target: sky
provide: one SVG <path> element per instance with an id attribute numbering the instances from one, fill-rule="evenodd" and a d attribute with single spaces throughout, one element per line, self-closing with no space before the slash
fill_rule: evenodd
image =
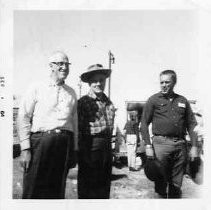
<path id="1" fill-rule="evenodd" d="M 172 69 L 176 71 L 178 75 L 178 82 L 174 90 L 192 100 L 199 98 L 201 88 L 197 86 L 199 70 L 198 71 L 199 62 L 198 58 L 199 48 L 199 30 L 198 13 L 193 10 L 86 10 L 50 11 L 46 10 L 32 11 L 23 11 L 19 10 L 14 12 L 14 59 L 13 86 L 14 94 L 22 96 L 30 84 L 38 80 L 42 80 L 49 76 L 48 57 L 53 51 L 60 50 L 64 51 L 69 57 L 71 63 L 70 74 L 66 83 L 74 88 L 79 98 L 79 76 L 86 70 L 88 66 L 97 63 L 101 63 L 108 69 L 108 53 L 110 49 L 115 58 L 115 62 L 112 66 L 111 85 L 111 99 L 117 108 L 117 120 L 122 127 L 125 120 L 125 101 L 131 100 L 140 101 L 146 101 L 149 96 L 159 91 L 159 73 L 163 70 L 168 69 Z M 82 82 L 82 95 L 86 94 L 88 86 Z"/>

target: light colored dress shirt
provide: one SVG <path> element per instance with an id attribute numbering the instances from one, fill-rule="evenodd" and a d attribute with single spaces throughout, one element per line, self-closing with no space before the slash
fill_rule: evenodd
<path id="1" fill-rule="evenodd" d="M 37 83 L 33 85 L 29 88 L 27 92 L 24 96 L 20 107 L 18 120 L 19 128 L 19 133 L 21 148 L 22 150 L 30 148 L 30 136 L 31 132 L 48 131 L 55 129 L 61 129 L 71 131 L 74 133 L 74 140 L 75 150 L 79 149 L 78 148 L 78 127 L 77 104 L 77 97 L 75 92 L 72 88 L 65 84 L 58 86 L 52 81 L 44 83 Z"/>

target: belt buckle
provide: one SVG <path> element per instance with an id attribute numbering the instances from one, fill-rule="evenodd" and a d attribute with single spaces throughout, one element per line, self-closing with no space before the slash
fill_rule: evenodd
<path id="1" fill-rule="evenodd" d="M 58 133 L 56 134 L 61 133 L 61 130 L 59 129 L 54 129 L 52 130 L 48 130 L 47 133 L 49 134 L 54 133 Z"/>

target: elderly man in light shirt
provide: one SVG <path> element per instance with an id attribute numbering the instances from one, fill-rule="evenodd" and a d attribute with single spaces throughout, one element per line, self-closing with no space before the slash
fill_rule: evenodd
<path id="1" fill-rule="evenodd" d="M 50 80 L 32 85 L 24 96 L 19 111 L 19 133 L 21 144 L 21 154 L 20 163 L 24 169 L 23 182 L 23 199 L 59 199 L 64 198 L 66 178 L 69 168 L 74 167 L 75 165 L 75 152 L 78 148 L 77 131 L 78 124 L 77 113 L 77 99 L 75 91 L 64 82 L 69 73 L 69 66 L 70 64 L 67 55 L 62 52 L 56 52 L 51 55 L 49 62 L 50 72 Z"/>

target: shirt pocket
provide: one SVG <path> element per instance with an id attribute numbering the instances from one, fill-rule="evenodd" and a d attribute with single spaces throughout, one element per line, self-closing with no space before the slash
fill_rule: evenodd
<path id="1" fill-rule="evenodd" d="M 74 98 L 68 97 L 64 98 L 62 98 L 62 100 L 58 103 L 57 107 L 59 111 L 60 109 L 60 113 L 61 117 L 67 118 L 65 117 L 73 116 L 74 114 L 73 109 L 75 105 L 75 101 L 76 102 Z"/>
<path id="2" fill-rule="evenodd" d="M 157 111 L 160 113 L 164 113 L 167 112 L 167 108 L 168 106 L 166 105 L 169 105 L 165 102 L 160 102 L 159 104 L 158 102 L 156 109 L 157 107 Z"/>

